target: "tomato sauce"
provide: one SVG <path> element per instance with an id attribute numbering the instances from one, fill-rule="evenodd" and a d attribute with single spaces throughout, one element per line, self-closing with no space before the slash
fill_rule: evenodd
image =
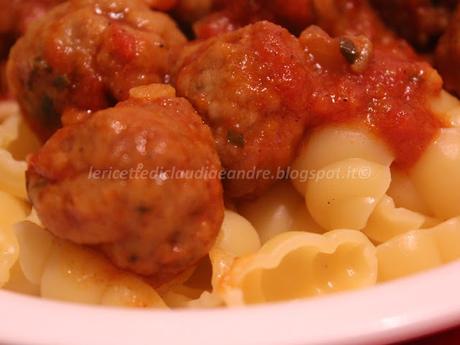
<path id="1" fill-rule="evenodd" d="M 359 72 L 352 71 L 353 56 L 349 54 L 358 53 L 358 47 L 353 53 L 353 49 L 343 50 L 340 38 L 332 39 L 321 29 L 313 27 L 302 33 L 301 40 L 308 56 L 307 64 L 314 81 L 314 91 L 311 98 L 312 127 L 333 123 L 357 123 L 368 127 L 385 141 L 393 151 L 396 157 L 395 164 L 402 168 L 407 168 L 417 161 L 426 148 L 436 136 L 440 128 L 447 126 L 430 111 L 428 101 L 437 95 L 442 89 L 442 81 L 437 72 L 408 49 L 397 40 L 390 41 L 385 44 L 370 44 L 371 50 L 367 59 L 365 68 Z"/>

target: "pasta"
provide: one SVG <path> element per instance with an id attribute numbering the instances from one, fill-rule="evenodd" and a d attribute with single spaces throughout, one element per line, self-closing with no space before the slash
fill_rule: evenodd
<path id="1" fill-rule="evenodd" d="M 352 11 L 332 1 L 307 4 L 300 15 L 282 1 L 219 1 L 203 0 L 192 6 L 193 1 L 148 1 L 151 9 L 141 2 L 84 3 L 74 0 L 54 10 L 19 39 L 8 60 L 9 94 L 0 93 L 0 289 L 65 302 L 118 307 L 170 309 L 235 307 L 299 299 L 364 288 L 414 274 L 460 259 L 460 99 L 441 89 L 460 90 L 460 74 L 456 86 L 416 55 L 393 34 L 366 3 Z M 176 23 L 177 19 L 187 21 L 198 41 L 189 42 Z M 2 51 L 20 35 L 16 28 L 0 37 Z M 78 43 L 68 37 L 79 24 L 87 22 L 92 26 L 79 31 Z M 124 19 L 110 14 L 114 6 L 132 14 Z M 355 26 L 356 15 L 367 24 Z M 93 4 L 101 8 L 101 13 L 93 13 Z"/>
<path id="2" fill-rule="evenodd" d="M 442 129 L 439 136 L 426 151 L 411 171 L 411 176 L 418 191 L 436 218 L 444 220 L 460 215 L 460 181 L 457 176 L 460 176 L 460 128 L 451 128 L 447 129 Z"/>
<path id="3" fill-rule="evenodd" d="M 403 208 L 396 208 L 393 200 L 386 195 L 379 203 L 371 215 L 365 228 L 364 232 L 370 239 L 376 243 L 382 243 L 390 240 L 398 235 L 405 233 L 411 230 L 420 229 L 428 220 L 426 216 Z"/>
<path id="4" fill-rule="evenodd" d="M 301 194 L 305 194 L 306 187 L 309 180 L 318 178 L 318 170 L 336 162 L 353 158 L 359 158 L 386 166 L 390 165 L 394 158 L 384 143 L 376 137 L 372 135 L 368 131 L 350 127 L 341 127 L 329 126 L 314 131 L 305 141 L 300 150 L 297 158 L 292 167 L 294 173 L 292 177 L 293 183 L 296 188 Z M 306 177 L 301 174 L 308 174 Z"/>
<path id="5" fill-rule="evenodd" d="M 430 229 L 422 230 L 415 230 L 399 236 L 377 247 L 377 253 L 379 268 L 379 281 L 382 282 L 395 279 L 433 268 L 460 258 L 460 218 L 454 218 Z"/>
<path id="6" fill-rule="evenodd" d="M 280 233 L 288 231 L 304 231 L 318 233 L 322 233 L 326 231 L 315 223 L 311 217 L 306 207 L 304 200 L 288 182 L 278 183 L 261 197 L 254 201 L 241 203 L 238 208 L 241 214 L 250 221 L 259 234 L 262 243 L 266 242 Z"/>
<path id="7" fill-rule="evenodd" d="M 361 232 L 349 230 L 338 230 L 321 235 L 301 232 L 289 232 L 279 235 L 264 245 L 257 253 L 238 259 L 221 284 L 220 292 L 227 305 L 234 306 L 259 303 L 272 302 L 302 298 L 338 291 L 360 288 L 373 285 L 377 278 L 377 263 L 375 247 Z"/>
<path id="8" fill-rule="evenodd" d="M 397 206 L 403 208 L 408 209 L 412 211 L 432 216 L 433 214 L 428 206 L 421 196 L 414 183 L 408 173 L 404 172 L 399 169 L 392 167 L 391 172 L 392 180 L 389 189 L 387 193 L 394 201 Z"/>
<path id="9" fill-rule="evenodd" d="M 361 230 L 365 227 L 371 214 L 388 189 L 391 179 L 390 169 L 386 166 L 361 159 L 348 159 L 325 167 L 318 172 L 325 178 L 309 180 L 306 191 L 306 203 L 314 220 L 324 228 L 329 230 L 345 228 Z"/>

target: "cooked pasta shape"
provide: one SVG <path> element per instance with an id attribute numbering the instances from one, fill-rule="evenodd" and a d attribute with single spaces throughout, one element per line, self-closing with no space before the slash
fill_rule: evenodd
<path id="1" fill-rule="evenodd" d="M 377 247 L 377 253 L 379 265 L 379 281 L 386 281 L 396 279 L 440 266 L 443 264 L 460 258 L 460 218 L 454 218 L 429 229 L 412 231 L 397 237 Z"/>
<path id="2" fill-rule="evenodd" d="M 404 208 L 416 212 L 432 216 L 433 214 L 429 207 L 420 194 L 411 178 L 408 173 L 392 166 L 391 171 L 392 180 L 389 189 L 387 193 L 394 201 L 397 207 Z"/>
<path id="3" fill-rule="evenodd" d="M 104 258 L 92 251 L 63 241 L 56 240 L 53 245 L 50 256 L 46 262 L 40 285 L 41 297 L 71 302 L 129 307 L 164 308 L 165 304 L 154 289 L 139 278 L 127 273 L 119 271 Z"/>
<path id="4" fill-rule="evenodd" d="M 361 159 L 348 159 L 325 167 L 319 171 L 324 178 L 309 181 L 306 191 L 306 203 L 314 220 L 324 228 L 330 230 L 343 228 L 361 230 L 365 227 L 371 214 L 388 189 L 391 180 L 390 167 Z"/>
<path id="5" fill-rule="evenodd" d="M 0 226 L 0 288 L 4 286 L 8 281 L 10 277 L 10 272 L 17 260 L 19 253 L 19 246 L 13 231 L 10 226 Z"/>
<path id="6" fill-rule="evenodd" d="M 361 232 L 350 230 L 338 230 L 321 235 L 302 232 L 288 232 L 279 235 L 265 244 L 257 253 L 237 259 L 231 270 L 222 281 L 219 291 L 228 306 L 232 306 L 297 299 L 334 292 L 365 287 L 375 284 L 377 277 L 377 263 L 375 246 Z"/>
<path id="7" fill-rule="evenodd" d="M 212 285 L 214 289 L 222 277 L 229 269 L 236 258 L 254 253 L 261 247 L 261 242 L 258 234 L 250 222 L 240 215 L 232 211 L 226 210 L 223 223 L 217 239 L 209 254 L 212 268 Z"/>
<path id="8" fill-rule="evenodd" d="M 447 129 L 442 129 L 438 138 L 430 145 L 411 171 L 411 176 L 417 189 L 436 218 L 444 220 L 460 215 L 460 179 L 457 177 L 460 176 L 460 128 L 451 128 Z"/>
<path id="9" fill-rule="evenodd" d="M 55 240 L 51 234 L 38 225 L 29 221 L 25 221 L 15 225 L 15 232 L 20 248 L 19 264 L 24 275 L 32 284 L 40 285 L 45 265 L 51 253 Z"/>
<path id="10" fill-rule="evenodd" d="M 420 229 L 427 221 L 427 217 L 421 214 L 402 208 L 396 208 L 395 204 L 392 198 L 385 196 L 379 203 L 370 217 L 366 227 L 363 232 L 373 241 L 376 243 L 383 243 L 399 235 L 413 230 Z"/>
<path id="11" fill-rule="evenodd" d="M 459 99 L 445 91 L 442 91 L 439 96 L 432 99 L 430 103 L 431 109 L 439 118 L 444 119 L 445 122 L 450 124 L 453 127 L 460 127 L 460 103 Z"/>
<path id="12" fill-rule="evenodd" d="M 4 149 L 0 149 L 0 171 L 2 172 L 0 175 L 0 190 L 6 192 L 23 200 L 27 200 L 26 184 L 25 177 L 25 172 L 27 168 L 27 163 L 23 161 L 18 161 L 14 159 L 10 152 L 9 152 Z"/>
<path id="13" fill-rule="evenodd" d="M 277 184 L 262 196 L 256 200 L 242 203 L 238 208 L 240 212 L 256 229 L 263 244 L 280 233 L 288 231 L 304 231 L 318 233 L 326 232 L 322 228 L 313 221 L 306 207 L 304 200 L 291 184 L 287 182 Z"/>
<path id="14" fill-rule="evenodd" d="M 30 207 L 23 201 L 0 190 L 0 226 L 10 226 L 24 219 L 25 219 Z"/>
<path id="15" fill-rule="evenodd" d="M 329 126 L 314 131 L 305 141 L 300 150 L 296 160 L 292 166 L 292 181 L 296 189 L 302 194 L 304 194 L 309 180 L 316 179 L 319 174 L 318 170 L 336 162 L 354 158 L 359 158 L 386 166 L 390 165 L 394 159 L 393 155 L 384 143 L 379 139 L 368 131 L 363 129 L 348 127 Z"/>

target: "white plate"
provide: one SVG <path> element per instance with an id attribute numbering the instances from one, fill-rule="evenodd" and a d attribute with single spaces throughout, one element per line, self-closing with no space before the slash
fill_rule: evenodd
<path id="1" fill-rule="evenodd" d="M 92 307 L 47 301 L 0 291 L 0 345 L 141 345 L 146 344 L 233 345 L 381 345 L 409 339 L 449 328 L 460 324 L 460 263 L 455 263 L 433 271 L 366 290 L 283 304 L 237 309 L 181 311 L 150 311 L 128 310 Z"/>

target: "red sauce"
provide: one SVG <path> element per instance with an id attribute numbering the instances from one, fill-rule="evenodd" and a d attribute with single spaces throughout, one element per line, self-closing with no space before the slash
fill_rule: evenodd
<path id="1" fill-rule="evenodd" d="M 396 40 L 374 46 L 366 67 L 361 73 L 353 72 L 349 63 L 340 47 L 339 39 L 333 39 L 320 29 L 314 26 L 301 35 L 301 41 L 308 55 L 308 66 L 314 81 L 314 91 L 311 99 L 312 125 L 317 126 L 330 123 L 357 123 L 367 126 L 385 141 L 393 151 L 396 157 L 395 164 L 403 168 L 407 168 L 417 161 L 426 148 L 438 134 L 440 128 L 447 126 L 429 110 L 428 101 L 437 95 L 442 89 L 442 80 L 432 68 Z"/>

